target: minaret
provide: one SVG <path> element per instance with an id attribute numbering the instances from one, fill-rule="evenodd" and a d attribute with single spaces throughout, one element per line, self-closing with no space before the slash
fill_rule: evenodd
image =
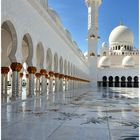
<path id="1" fill-rule="evenodd" d="M 99 37 L 98 34 L 98 11 L 99 7 L 102 2 L 102 0 L 85 0 L 86 4 L 88 8 L 88 58 L 89 70 L 91 85 L 96 86 L 97 86 L 97 71 L 98 73 L 97 68 L 97 45 Z"/>

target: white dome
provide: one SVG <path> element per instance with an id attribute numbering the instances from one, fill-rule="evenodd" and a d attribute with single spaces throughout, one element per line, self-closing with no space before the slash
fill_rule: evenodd
<path id="1" fill-rule="evenodd" d="M 107 46 L 106 42 L 103 42 L 102 44 L 102 48 L 107 48 Z"/>
<path id="2" fill-rule="evenodd" d="M 135 65 L 135 61 L 134 61 L 132 56 L 125 56 L 122 61 L 122 65 L 126 67 L 133 67 Z"/>
<path id="3" fill-rule="evenodd" d="M 49 12 L 55 22 L 58 24 L 63 28 L 63 25 L 59 16 L 57 12 L 53 9 L 49 7 Z"/>
<path id="4" fill-rule="evenodd" d="M 106 56 L 104 56 L 100 58 L 99 63 L 99 67 L 109 67 L 111 64 L 110 58 Z"/>
<path id="5" fill-rule="evenodd" d="M 112 30 L 112 31 L 109 37 L 109 43 L 110 45 L 115 44 L 125 43 L 125 44 L 129 45 L 133 45 L 134 39 L 133 33 L 129 30 L 129 28 L 123 25 L 119 25 L 121 26 L 118 26 Z"/>

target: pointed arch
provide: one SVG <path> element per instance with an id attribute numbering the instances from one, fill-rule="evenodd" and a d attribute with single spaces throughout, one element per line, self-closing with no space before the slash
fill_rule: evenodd
<path id="1" fill-rule="evenodd" d="M 36 57 L 37 67 L 39 68 L 43 68 L 44 66 L 43 67 L 44 61 L 44 48 L 41 42 L 40 41 L 37 45 L 36 50 Z"/>
<path id="2" fill-rule="evenodd" d="M 65 58 L 64 65 L 64 74 L 67 74 L 67 60 Z"/>
<path id="3" fill-rule="evenodd" d="M 63 73 L 63 59 L 61 55 L 59 62 L 59 72 L 62 73 Z"/>
<path id="4" fill-rule="evenodd" d="M 32 39 L 29 33 L 27 33 L 23 36 L 22 43 L 22 61 L 27 63 L 28 66 L 32 66 L 33 51 L 33 44 Z"/>
<path id="5" fill-rule="evenodd" d="M 58 56 L 56 52 L 54 55 L 54 71 L 57 72 L 58 72 Z"/>
<path id="6" fill-rule="evenodd" d="M 47 50 L 46 59 L 46 64 L 47 62 L 46 66 L 47 64 L 47 70 L 50 71 L 52 70 L 52 52 L 50 48 Z"/>
<path id="7" fill-rule="evenodd" d="M 18 61 L 16 59 L 15 53 L 16 55 L 17 45 L 17 34 L 14 26 L 12 22 L 8 20 L 6 21 L 4 21 L 1 26 L 1 51 L 2 62 L 2 66 L 9 66 L 10 64 L 10 63 Z"/>

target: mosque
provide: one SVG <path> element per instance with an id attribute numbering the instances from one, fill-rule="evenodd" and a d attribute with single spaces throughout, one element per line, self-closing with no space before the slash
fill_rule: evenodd
<path id="1" fill-rule="evenodd" d="M 139 57 L 139 51 L 134 46 L 134 36 L 132 32 L 129 28 L 123 25 L 120 25 L 113 29 L 109 37 L 109 46 L 104 42 L 103 42 L 101 47 L 100 54 L 98 57 L 97 63 L 98 69 L 98 79 L 101 81 L 98 81 L 99 86 L 107 87 L 105 86 L 114 87 L 138 87 L 138 81 Z"/>
<path id="2" fill-rule="evenodd" d="M 3 95 L 7 95 L 7 84 L 12 86 L 11 98 L 15 99 L 21 95 L 23 80 L 26 80 L 27 94 L 30 97 L 39 94 L 34 91 L 40 91 L 39 95 L 45 94 L 47 90 L 55 92 L 74 89 L 72 88 L 79 88 L 87 85 L 90 83 L 91 86 L 128 87 L 138 87 L 138 64 L 139 53 L 138 49 L 134 48 L 134 36 L 132 31 L 127 27 L 121 24 L 121 25 L 113 29 L 109 37 L 109 47 L 105 42 L 102 44 L 100 54 L 97 53 L 97 45 L 99 37 L 98 34 L 98 11 L 102 1 L 100 0 L 85 0 L 88 10 L 88 52 L 87 57 L 83 54 L 77 45 L 76 41 L 74 41 L 69 31 L 63 27 L 61 20 L 57 12 L 48 6 L 48 0 L 13 0 L 15 1 L 7 0 L 2 0 L 1 27 L 1 35 L 2 39 L 1 50 L 1 91 Z"/>

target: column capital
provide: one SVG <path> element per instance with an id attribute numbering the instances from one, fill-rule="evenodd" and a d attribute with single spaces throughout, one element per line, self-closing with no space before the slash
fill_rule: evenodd
<path id="1" fill-rule="evenodd" d="M 20 73 L 20 78 L 24 77 L 23 76 L 23 73 Z"/>
<path id="2" fill-rule="evenodd" d="M 53 71 L 49 71 L 50 78 L 51 77 L 53 77 L 54 73 Z"/>
<path id="3" fill-rule="evenodd" d="M 45 76 L 47 72 L 45 69 L 41 69 L 40 72 L 40 73 L 43 77 L 43 74 Z"/>
<path id="4" fill-rule="evenodd" d="M 1 67 L 1 74 L 8 74 L 9 70 L 10 70 L 9 67 Z"/>
<path id="5" fill-rule="evenodd" d="M 45 76 L 46 79 L 49 79 L 49 77 L 47 73 Z"/>
<path id="6" fill-rule="evenodd" d="M 26 74 L 26 78 L 29 78 L 29 74 Z"/>
<path id="7" fill-rule="evenodd" d="M 58 78 L 59 77 L 59 73 L 54 73 L 55 78 Z"/>
<path id="8" fill-rule="evenodd" d="M 22 64 L 17 62 L 13 62 L 10 66 L 13 72 L 14 71 L 15 71 L 19 72 L 22 68 Z"/>
<path id="9" fill-rule="evenodd" d="M 41 76 L 41 74 L 40 73 L 36 73 L 35 75 L 38 80 Z"/>
<path id="10" fill-rule="evenodd" d="M 63 74 L 59 74 L 59 78 L 64 78 L 64 75 Z"/>
<path id="11" fill-rule="evenodd" d="M 27 70 L 29 73 L 30 74 L 35 74 L 37 70 L 36 67 L 32 66 L 29 66 L 27 69 Z"/>

